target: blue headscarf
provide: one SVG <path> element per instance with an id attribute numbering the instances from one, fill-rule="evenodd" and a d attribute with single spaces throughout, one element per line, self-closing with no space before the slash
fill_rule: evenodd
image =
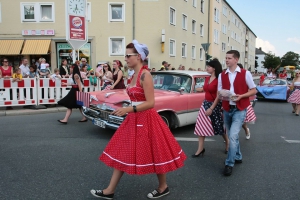
<path id="1" fill-rule="evenodd" d="M 135 48 L 137 51 L 141 56 L 142 60 L 145 60 L 147 57 L 149 53 L 148 47 L 144 44 L 142 44 L 138 43 L 138 42 L 137 40 L 133 40 L 132 43 L 133 43 Z"/>

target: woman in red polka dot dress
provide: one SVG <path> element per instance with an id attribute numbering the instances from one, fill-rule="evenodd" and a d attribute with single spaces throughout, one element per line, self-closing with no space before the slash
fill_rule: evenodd
<path id="1" fill-rule="evenodd" d="M 154 99 L 154 87 L 152 77 L 147 67 L 142 64 L 143 60 L 147 57 L 149 52 L 147 46 L 139 43 L 135 40 L 126 46 L 126 53 L 125 60 L 130 68 L 134 69 L 135 73 L 132 78 L 130 85 L 128 85 L 127 92 L 132 102 L 132 107 L 120 108 L 112 113 L 117 116 L 122 116 L 128 113 L 126 118 L 114 135 L 100 157 L 100 160 L 114 169 L 109 186 L 103 190 L 90 190 L 95 197 L 106 199 L 113 199 L 114 193 L 118 183 L 124 173 L 140 175 L 153 173 L 157 174 L 159 184 L 157 188 L 146 196 L 152 199 L 161 197 L 170 193 L 166 181 L 166 173 L 177 169 L 183 166 L 186 156 L 165 123 L 154 109 L 155 100 Z"/>

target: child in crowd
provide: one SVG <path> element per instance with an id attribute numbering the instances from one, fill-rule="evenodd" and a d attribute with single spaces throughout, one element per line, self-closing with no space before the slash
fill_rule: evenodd
<path id="1" fill-rule="evenodd" d="M 12 82 L 22 81 L 20 80 L 22 80 L 22 76 L 21 69 L 19 68 L 15 68 L 14 71 L 12 78 L 13 78 Z"/>
<path id="2" fill-rule="evenodd" d="M 38 77 L 38 73 L 36 72 L 36 68 L 37 68 L 35 64 L 34 64 L 29 67 L 30 71 L 29 72 L 29 76 L 28 77 L 30 78 L 34 78 Z"/>
<path id="3" fill-rule="evenodd" d="M 59 69 L 57 68 L 54 69 L 54 74 L 53 74 L 49 77 L 51 78 L 54 83 L 56 81 L 54 80 L 61 79 L 61 77 L 59 73 Z"/>
<path id="4" fill-rule="evenodd" d="M 41 78 L 50 78 L 50 73 L 51 73 L 49 69 L 49 65 L 50 64 L 46 63 L 46 59 L 42 58 L 41 60 L 40 69 L 39 73 Z"/>
<path id="5" fill-rule="evenodd" d="M 88 75 L 91 85 L 97 86 L 97 77 L 96 77 L 93 69 L 91 69 L 88 73 Z"/>

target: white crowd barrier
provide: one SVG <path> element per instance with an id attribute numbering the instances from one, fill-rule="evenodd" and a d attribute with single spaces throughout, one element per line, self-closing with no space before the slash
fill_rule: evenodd
<path id="1" fill-rule="evenodd" d="M 66 86 L 62 85 L 62 82 L 67 83 L 71 83 L 73 79 L 57 79 L 54 81 L 48 78 L 24 78 L 20 81 L 16 82 L 12 82 L 12 79 L 5 79 L 1 78 L 0 81 L 0 107 L 10 106 L 41 105 L 51 104 L 55 104 L 61 99 L 67 95 L 71 87 L 70 85 Z M 98 79 L 96 87 L 90 83 L 89 79 L 83 79 L 83 88 L 84 92 L 88 92 L 97 91 L 101 90 L 101 83 Z"/>

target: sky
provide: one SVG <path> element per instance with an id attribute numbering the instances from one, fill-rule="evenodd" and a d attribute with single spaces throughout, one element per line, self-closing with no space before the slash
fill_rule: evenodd
<path id="1" fill-rule="evenodd" d="M 300 0 L 232 0 L 226 0 L 229 4 L 242 19 L 246 24 L 254 33 L 257 36 L 256 41 L 256 48 L 261 47 L 263 51 L 267 53 L 270 51 L 277 56 L 282 57 L 286 52 L 291 51 L 300 54 Z"/>

